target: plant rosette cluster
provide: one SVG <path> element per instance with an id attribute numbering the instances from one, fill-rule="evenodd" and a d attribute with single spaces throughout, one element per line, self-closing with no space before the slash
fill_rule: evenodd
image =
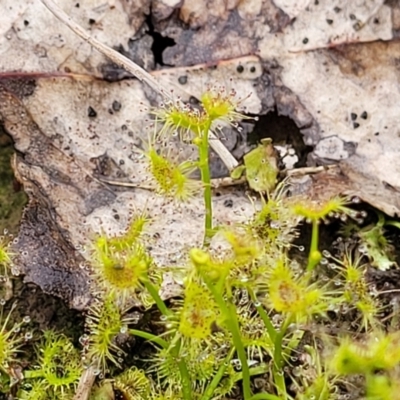
<path id="1" fill-rule="evenodd" d="M 156 265 L 147 249 L 146 226 L 151 222 L 145 214 L 136 215 L 125 232 L 118 236 L 97 235 L 90 247 L 93 302 L 86 315 L 86 334 L 81 337 L 83 358 L 78 357 L 75 349 L 65 336 L 47 332 L 39 348 L 37 368 L 25 373 L 31 387 L 21 389 L 22 399 L 43 398 L 42 393 L 50 393 L 50 398 L 70 398 L 84 367 L 93 368 L 99 377 L 114 376 L 114 388 L 127 399 L 149 399 L 218 400 L 230 395 L 241 385 L 244 400 L 284 400 L 313 398 L 330 399 L 334 394 L 335 374 L 365 373 L 370 394 L 378 387 L 377 367 L 389 371 L 379 385 L 386 390 L 392 380 L 395 361 L 378 357 L 378 350 L 366 355 L 351 341 L 342 341 L 334 356 L 334 368 L 327 367 L 322 355 L 318 353 L 316 344 L 305 346 L 309 369 L 315 379 L 311 379 L 305 366 L 294 367 L 291 363 L 301 343 L 307 327 L 327 318 L 327 312 L 333 308 L 352 307 L 359 313 L 363 328 L 367 330 L 374 325 L 374 318 L 379 308 L 369 293 L 369 287 L 363 275 L 360 258 L 353 259 L 349 252 L 336 258 L 319 249 L 319 224 L 337 217 L 344 221 L 355 214 L 348 206 L 349 198 L 336 197 L 321 201 L 289 197 L 287 183 L 276 184 L 278 172 L 276 163 L 265 166 L 274 151 L 268 139 L 245 160 L 244 169 L 252 189 L 269 196 L 261 196 L 261 204 L 250 221 L 239 226 L 219 227 L 218 232 L 227 244 L 228 250 L 220 253 L 209 246 L 216 230 L 213 224 L 210 171 L 208 158 L 210 133 L 225 124 L 236 126 L 245 116 L 235 111 L 240 103 L 235 100 L 235 93 L 212 89 L 202 96 L 200 110 L 179 101 L 166 103 L 154 113 L 156 125 L 163 124 L 150 141 L 145 154 L 157 194 L 180 201 L 188 201 L 199 192 L 203 192 L 205 217 L 203 247 L 190 249 L 187 263 L 181 268 L 164 267 L 163 271 L 184 274 L 182 298 L 165 303 L 159 294 L 162 279 L 160 267 Z M 152 351 L 147 360 L 141 360 L 144 369 L 140 370 L 134 366 L 120 373 L 115 372 L 124 367 L 126 352 L 121 349 L 115 338 L 121 335 L 134 336 L 151 344 Z M 198 161 L 179 161 L 162 152 L 166 145 L 156 149 L 155 143 L 166 142 L 172 135 L 198 147 Z M 312 230 L 307 265 L 302 266 L 290 259 L 289 254 L 298 233 L 298 225 L 303 221 L 310 223 Z M 160 335 L 133 327 L 136 323 L 127 312 L 133 303 L 145 309 L 158 308 Z M 4 337 L 3 370 L 12 359 L 11 349 L 18 349 L 20 342 L 11 334 L 0 332 Z M 334 263 L 335 283 L 320 279 L 326 262 Z M 388 350 L 398 340 L 394 337 L 380 335 L 381 349 Z M 0 245 L 0 266 L 10 265 L 9 254 Z M 255 387 L 254 380 L 258 375 L 268 376 L 268 382 L 261 388 Z M 99 398 L 111 390 L 105 382 L 94 390 Z M 196 182 L 190 177 L 196 168 L 200 170 L 201 180 Z M 371 367 L 357 372 L 355 366 L 362 361 Z M 365 240 L 371 241 L 372 234 L 364 233 Z"/>

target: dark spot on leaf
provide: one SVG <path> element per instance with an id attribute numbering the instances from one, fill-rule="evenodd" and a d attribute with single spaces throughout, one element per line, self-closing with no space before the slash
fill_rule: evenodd
<path id="1" fill-rule="evenodd" d="M 306 44 L 310 41 L 309 40 L 308 38 L 304 38 L 302 42 L 304 43 L 302 44 Z"/>
<path id="2" fill-rule="evenodd" d="M 244 71 L 244 67 L 242 65 L 238 65 L 236 69 L 238 73 L 242 73 Z"/>
<path id="3" fill-rule="evenodd" d="M 331 19 L 326 19 L 326 21 L 330 26 L 333 22 L 333 20 Z"/>
<path id="4" fill-rule="evenodd" d="M 198 105 L 200 104 L 199 100 L 195 97 L 194 96 L 190 96 L 189 99 L 189 103 L 192 105 Z"/>
<path id="5" fill-rule="evenodd" d="M 92 118 L 95 118 L 97 116 L 97 112 L 90 106 L 88 108 L 88 116 Z"/>
<path id="6" fill-rule="evenodd" d="M 224 206 L 228 208 L 232 208 L 233 204 L 233 200 L 232 199 L 229 199 L 225 200 L 223 204 L 224 204 Z"/>
<path id="7" fill-rule="evenodd" d="M 252 73 L 255 73 L 256 71 L 256 67 L 252 66 L 250 69 L 251 74 Z"/>
<path id="8" fill-rule="evenodd" d="M 360 124 L 356 122 L 353 123 L 353 128 L 356 129 L 360 126 Z"/>
<path id="9" fill-rule="evenodd" d="M 186 75 L 182 75 L 184 76 L 180 76 L 178 79 L 178 82 L 183 85 L 186 84 L 188 79 Z"/>
<path id="10" fill-rule="evenodd" d="M 353 14 L 350 14 L 349 16 L 351 20 L 355 20 L 356 18 L 357 17 Z"/>
<path id="11" fill-rule="evenodd" d="M 24 20 L 24 25 L 27 26 L 29 25 L 29 21 L 28 20 Z"/>
<path id="12" fill-rule="evenodd" d="M 94 19 L 90 18 L 89 20 L 89 24 L 92 25 L 96 23 L 96 21 Z"/>
<path id="13" fill-rule="evenodd" d="M 117 112 L 120 111 L 121 107 L 121 103 L 115 100 L 116 101 L 113 101 L 112 105 L 112 109 Z"/>
<path id="14" fill-rule="evenodd" d="M 343 357 L 342 360 L 342 365 L 346 366 L 347 365 L 351 364 L 351 362 L 350 358 L 346 357 Z"/>
<path id="15" fill-rule="evenodd" d="M 353 113 L 351 113 L 351 120 L 354 121 L 357 119 L 357 114 Z"/>
<path id="16" fill-rule="evenodd" d="M 368 115 L 366 111 L 364 111 L 360 116 L 361 118 L 365 120 L 366 118 L 367 120 Z"/>
<path id="17" fill-rule="evenodd" d="M 341 8 L 336 6 L 335 8 L 334 6 L 334 10 L 337 14 L 338 13 L 341 11 Z"/>

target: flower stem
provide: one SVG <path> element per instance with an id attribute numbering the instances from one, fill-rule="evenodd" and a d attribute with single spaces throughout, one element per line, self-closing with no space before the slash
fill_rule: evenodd
<path id="1" fill-rule="evenodd" d="M 221 365 L 210 384 L 207 387 L 204 394 L 202 395 L 201 400 L 210 400 L 214 394 L 214 393 L 220 382 L 233 356 L 234 352 L 234 348 L 232 348 Z"/>
<path id="2" fill-rule="evenodd" d="M 153 335 L 141 331 L 135 330 L 131 330 L 131 332 L 145 338 L 153 341 L 161 346 L 165 348 L 165 346 L 172 348 L 171 352 L 177 362 L 181 377 L 182 383 L 182 395 L 184 400 L 192 400 L 191 385 L 191 381 L 189 373 L 185 362 L 183 358 L 181 358 L 179 354 L 181 346 L 180 338 L 174 346 L 169 346 L 167 342 Z M 170 316 L 173 314 L 171 310 L 168 309 L 164 302 L 159 295 L 158 291 L 150 281 L 147 276 L 142 282 L 154 300 L 161 313 L 165 316 Z"/>
<path id="3" fill-rule="evenodd" d="M 211 292 L 223 315 L 229 330 L 232 335 L 232 339 L 239 359 L 241 363 L 243 380 L 243 390 L 244 400 L 249 400 L 252 395 L 250 387 L 250 373 L 245 350 L 241 337 L 239 326 L 236 313 L 236 308 L 232 305 L 226 303 L 222 295 L 210 281 L 202 274 L 201 274 L 204 281 Z"/>
<path id="4" fill-rule="evenodd" d="M 191 379 L 185 362 L 184 359 L 180 358 L 179 353 L 181 345 L 181 342 L 179 342 L 179 348 L 176 349 L 176 358 L 178 363 L 178 367 L 180 372 L 182 382 L 182 393 L 184 400 L 191 400 L 192 398 L 191 383 Z"/>
<path id="5" fill-rule="evenodd" d="M 211 125 L 210 121 L 205 127 L 202 133 L 201 142 L 199 145 L 199 167 L 201 174 L 201 178 L 204 188 L 203 194 L 205 207 L 205 224 L 204 245 L 208 246 L 212 237 L 212 209 L 211 186 L 211 180 L 209 162 L 209 132 Z"/>
<path id="6" fill-rule="evenodd" d="M 129 333 L 135 336 L 141 337 L 149 341 L 153 342 L 157 344 L 161 347 L 165 349 L 168 349 L 169 345 L 166 341 L 158 336 L 154 335 L 150 333 L 139 330 L 133 329 L 129 329 Z"/>
<path id="7" fill-rule="evenodd" d="M 274 361 L 273 370 L 274 382 L 277 388 L 278 395 L 283 397 L 281 398 L 286 400 L 287 396 L 286 386 L 283 374 L 284 359 L 282 346 L 283 338 L 289 325 L 290 325 L 292 319 L 291 317 L 287 317 L 276 336 L 274 343 Z"/>
<path id="8" fill-rule="evenodd" d="M 312 232 L 311 243 L 308 262 L 307 269 L 307 271 L 312 271 L 316 266 L 319 263 L 321 256 L 318 250 L 319 234 L 319 226 L 318 219 L 313 219 L 312 222 Z"/>
<path id="9" fill-rule="evenodd" d="M 271 394 L 265 393 L 258 393 L 250 398 L 250 400 L 259 400 L 263 399 L 268 400 L 281 400 L 281 398 L 277 396 Z"/>
<path id="10" fill-rule="evenodd" d="M 267 313 L 259 302 L 253 290 L 249 287 L 247 287 L 247 289 L 249 293 L 255 307 L 260 316 L 263 321 L 266 328 L 269 336 L 272 342 L 276 342 L 275 341 L 277 335 L 277 332 L 272 323 Z"/>
<path id="11" fill-rule="evenodd" d="M 182 395 L 184 400 L 192 400 L 191 381 L 189 373 L 185 362 L 183 358 L 181 358 L 179 354 L 181 346 L 180 338 L 172 348 L 171 352 L 177 362 L 182 382 Z M 170 316 L 174 313 L 168 309 L 164 302 L 161 298 L 156 287 L 152 284 L 147 276 L 141 281 L 150 294 L 154 300 L 161 313 L 165 316 Z M 139 331 L 135 331 L 137 335 L 154 341 L 163 347 L 165 346 L 166 342 L 162 339 L 156 339 L 153 335 L 149 334 L 145 335 L 147 333 Z"/>
<path id="12" fill-rule="evenodd" d="M 167 307 L 164 302 L 161 298 L 156 287 L 152 284 L 147 276 L 145 278 L 141 280 L 141 281 L 155 302 L 157 306 L 161 313 L 165 316 L 170 316 L 172 313 Z"/>
<path id="13" fill-rule="evenodd" d="M 181 379 L 181 384 L 183 400 L 192 400 L 192 388 L 191 384 L 192 380 L 189 373 L 184 357 L 180 354 L 182 345 L 182 341 L 178 332 L 174 337 L 169 345 L 169 350 L 173 358 L 177 363 Z"/>

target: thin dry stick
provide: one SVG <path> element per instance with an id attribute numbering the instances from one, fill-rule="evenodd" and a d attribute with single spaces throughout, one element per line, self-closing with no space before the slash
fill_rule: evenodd
<path id="1" fill-rule="evenodd" d="M 81 376 L 78 386 L 77 390 L 73 398 L 73 400 L 88 400 L 90 395 L 91 389 L 93 385 L 96 378 L 95 369 L 92 365 L 85 370 Z"/>
<path id="2" fill-rule="evenodd" d="M 136 183 L 119 180 L 105 178 L 101 177 L 97 177 L 98 180 L 109 185 L 137 188 L 153 191 L 156 190 L 155 186 L 146 185 L 141 182 Z M 228 187 L 242 184 L 246 182 L 246 178 L 243 176 L 238 179 L 233 179 L 229 177 L 221 178 L 211 179 L 211 188 L 216 189 L 224 187 Z"/>
<path id="3" fill-rule="evenodd" d="M 124 56 L 90 36 L 82 27 L 75 22 L 56 4 L 51 0 L 41 0 L 44 5 L 61 21 L 71 29 L 75 33 L 90 44 L 101 53 L 107 57 L 112 61 L 134 75 L 136 78 L 150 86 L 152 89 L 168 99 L 174 101 L 171 94 L 150 74 L 142 68 Z M 238 165 L 237 161 L 232 155 L 215 135 L 212 131 L 209 132 L 210 140 L 210 145 L 227 167 L 230 172 Z"/>
<path id="4" fill-rule="evenodd" d="M 307 175 L 316 174 L 320 172 L 325 171 L 331 170 L 335 168 L 339 168 L 340 167 L 336 164 L 331 164 L 322 166 L 314 167 L 307 167 L 297 168 L 285 171 L 285 174 L 290 177 L 302 176 Z"/>

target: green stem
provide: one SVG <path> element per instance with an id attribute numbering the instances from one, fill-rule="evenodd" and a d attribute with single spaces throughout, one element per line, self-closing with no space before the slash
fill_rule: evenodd
<path id="1" fill-rule="evenodd" d="M 192 400 L 191 381 L 189 373 L 185 362 L 183 358 L 181 358 L 179 354 L 181 346 L 181 342 L 179 338 L 175 345 L 171 346 L 167 343 L 161 339 L 159 339 L 159 343 L 163 348 L 166 343 L 167 348 L 172 348 L 171 352 L 177 362 L 182 382 L 182 394 L 184 400 Z M 161 313 L 165 316 L 169 316 L 174 315 L 172 311 L 168 309 L 164 302 L 159 295 L 157 288 L 151 283 L 147 275 L 142 281 L 143 284 L 152 297 Z"/>
<path id="2" fill-rule="evenodd" d="M 149 341 L 153 342 L 157 344 L 161 347 L 165 349 L 169 349 L 169 343 L 164 340 L 158 336 L 154 335 L 150 333 L 139 330 L 134 329 L 130 329 L 129 332 L 133 335 L 139 337 L 141 337 Z"/>
<path id="3" fill-rule="evenodd" d="M 388 221 L 384 224 L 386 225 L 390 225 L 395 227 L 399 229 L 400 229 L 400 223 L 397 221 Z"/>
<path id="4" fill-rule="evenodd" d="M 205 207 L 205 228 L 204 245 L 207 246 L 212 238 L 212 209 L 211 186 L 211 180 L 209 162 L 209 132 L 211 125 L 210 121 L 205 127 L 203 133 L 202 131 L 201 143 L 199 146 L 199 167 L 201 174 L 201 178 L 204 188 L 203 194 Z"/>
<path id="5" fill-rule="evenodd" d="M 160 311 L 164 316 L 168 316 L 172 315 L 172 313 L 167 307 L 164 302 L 159 295 L 157 288 L 152 284 L 147 276 L 145 278 L 141 280 L 141 281 L 155 302 L 157 306 Z"/>
<path id="6" fill-rule="evenodd" d="M 252 395 L 250 387 L 250 376 L 249 367 L 247 362 L 247 358 L 244 346 L 241 337 L 238 320 L 237 321 L 236 309 L 227 304 L 226 303 L 222 295 L 218 292 L 213 284 L 207 280 L 203 274 L 201 274 L 204 281 L 211 292 L 223 315 L 224 315 L 226 324 L 228 325 L 228 328 L 231 333 L 234 346 L 241 364 L 243 379 L 243 388 L 244 400 L 249 400 Z"/>
<path id="7" fill-rule="evenodd" d="M 263 400 L 261 399 L 270 400 L 281 400 L 281 398 L 277 396 L 271 394 L 265 393 L 258 393 L 250 398 L 249 400 Z"/>
<path id="8" fill-rule="evenodd" d="M 191 387 L 191 379 L 185 362 L 182 359 L 178 361 L 178 365 L 182 381 L 182 392 L 184 400 L 191 400 L 192 396 Z"/>
<path id="9" fill-rule="evenodd" d="M 44 378 L 44 374 L 42 370 L 41 369 L 36 371 L 34 370 L 25 370 L 24 373 L 24 379 L 33 379 Z"/>
<path id="10" fill-rule="evenodd" d="M 320 256 L 318 256 L 319 252 L 318 253 L 319 232 L 319 228 L 318 219 L 313 219 L 312 222 L 312 233 L 310 249 L 308 263 L 307 267 L 307 271 L 312 271 L 319 262 L 320 260 Z"/>
<path id="11" fill-rule="evenodd" d="M 255 367 L 253 367 L 249 369 L 250 373 L 250 376 L 255 376 L 268 373 L 269 369 L 269 364 L 265 363 L 261 363 L 261 364 Z"/>
<path id="12" fill-rule="evenodd" d="M 249 369 L 250 374 L 251 378 L 253 376 L 255 376 L 268 373 L 270 370 L 270 368 L 268 364 L 264 363 L 261 364 L 255 367 L 253 367 Z M 242 374 L 243 373 L 236 373 L 234 377 L 233 376 L 233 381 L 236 382 L 243 379 Z"/>
<path id="13" fill-rule="evenodd" d="M 287 317 L 281 327 L 280 331 L 277 333 L 274 344 L 274 359 L 273 370 L 274 382 L 277 388 L 278 395 L 283 397 L 281 398 L 286 400 L 287 396 L 286 386 L 283 374 L 283 368 L 285 360 L 284 360 L 282 347 L 283 339 L 287 329 L 291 322 L 291 317 Z"/>
<path id="14" fill-rule="evenodd" d="M 214 394 L 214 393 L 220 382 L 233 356 L 235 348 L 232 348 L 221 365 L 210 384 L 208 386 L 200 400 L 210 400 Z"/>
<path id="15" fill-rule="evenodd" d="M 312 230 L 311 247 L 310 251 L 318 251 L 319 233 L 319 224 L 317 219 L 314 219 L 312 222 Z"/>
<path id="16" fill-rule="evenodd" d="M 183 400 L 192 400 L 191 379 L 185 360 L 180 356 L 181 344 L 181 340 L 179 336 L 174 344 L 174 340 L 169 347 L 171 349 L 171 353 L 178 365 L 179 370 L 181 378 Z"/>
<path id="17" fill-rule="evenodd" d="M 247 289 L 249 293 L 255 307 L 260 316 L 264 323 L 271 341 L 274 343 L 276 338 L 277 332 L 272 323 L 267 313 L 263 307 L 258 300 L 254 292 L 251 288 L 247 287 Z"/>

